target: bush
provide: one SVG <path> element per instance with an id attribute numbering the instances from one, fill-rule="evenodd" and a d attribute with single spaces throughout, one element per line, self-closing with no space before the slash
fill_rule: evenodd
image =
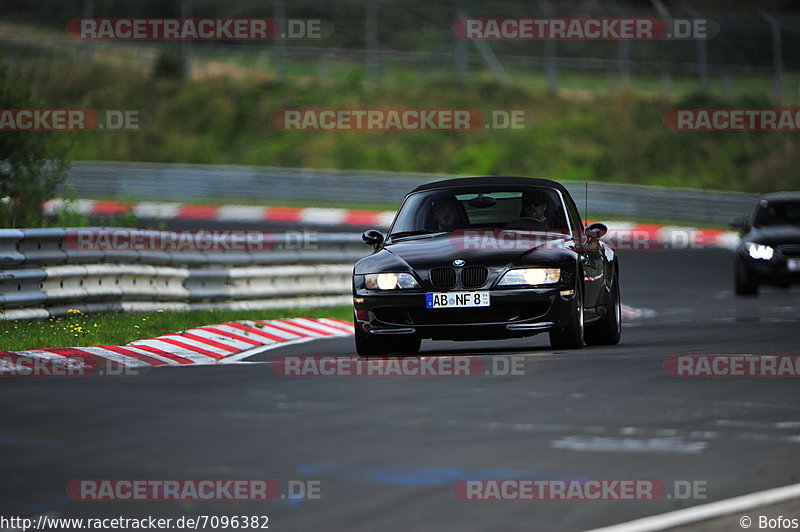
<path id="1" fill-rule="evenodd" d="M 67 155 L 69 151 L 69 144 L 63 132 L 25 131 L 19 132 L 11 131 L 0 134 L 0 199 L 0 227 L 41 227 L 45 220 L 43 209 L 44 202 L 53 197 L 57 186 L 64 180 L 69 166 Z M 16 109 L 38 107 L 31 100 L 30 93 L 26 88 L 13 85 L 9 79 L 7 69 L 0 67 L 0 109 Z"/>
<path id="2" fill-rule="evenodd" d="M 180 54 L 178 50 L 174 48 L 169 48 L 160 51 L 154 62 L 152 76 L 155 78 L 161 78 L 176 79 L 182 77 L 182 64 Z"/>

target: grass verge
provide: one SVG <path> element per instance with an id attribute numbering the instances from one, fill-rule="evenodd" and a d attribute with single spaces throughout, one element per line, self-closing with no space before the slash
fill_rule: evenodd
<path id="1" fill-rule="evenodd" d="M 352 308 L 348 306 L 246 311 L 215 311 L 159 312 L 143 314 L 110 313 L 89 315 L 76 311 L 67 316 L 40 321 L 0 321 L 0 350 L 14 351 L 58 347 L 75 347 L 105 345 L 124 345 L 133 341 L 181 331 L 195 327 L 237 320 L 265 320 L 292 317 L 329 317 L 352 321 Z"/>
<path id="2" fill-rule="evenodd" d="M 373 85 L 356 78 L 339 82 L 212 79 L 190 82 L 149 77 L 112 68 L 39 69 L 22 65 L 14 68 L 14 80 L 28 86 L 45 107 L 70 108 L 79 100 L 82 107 L 100 109 L 140 109 L 150 117 L 150 124 L 140 131 L 99 132 L 74 134 L 74 159 L 219 164 L 486 175 L 536 175 L 568 180 L 613 182 L 759 192 L 800 187 L 800 142 L 796 135 L 778 132 L 678 132 L 667 129 L 662 119 L 673 108 L 770 108 L 775 106 L 763 90 L 731 100 L 717 96 L 685 95 L 679 99 L 645 95 L 631 91 L 593 92 L 579 98 L 564 94 L 551 96 L 531 82 L 502 88 L 491 82 L 462 85 L 436 80 L 409 78 L 405 84 L 386 80 Z M 283 131 L 271 125 L 270 118 L 278 109 L 432 109 L 525 110 L 524 130 L 428 131 Z"/>

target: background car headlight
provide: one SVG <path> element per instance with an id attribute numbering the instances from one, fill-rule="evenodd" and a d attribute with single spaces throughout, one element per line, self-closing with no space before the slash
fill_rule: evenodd
<path id="1" fill-rule="evenodd" d="M 367 289 L 393 290 L 398 289 L 406 289 L 419 288 L 418 284 L 412 275 L 407 273 L 382 273 L 378 274 L 367 274 L 365 277 L 365 285 Z"/>
<path id="2" fill-rule="evenodd" d="M 527 268 L 523 269 L 516 269 L 508 271 L 500 281 L 499 285 L 543 285 L 557 283 L 561 278 L 561 269 L 557 268 Z"/>
<path id="3" fill-rule="evenodd" d="M 746 247 L 749 256 L 755 259 L 771 260 L 773 258 L 774 252 L 773 248 L 767 245 L 758 244 L 754 243 L 748 243 Z"/>

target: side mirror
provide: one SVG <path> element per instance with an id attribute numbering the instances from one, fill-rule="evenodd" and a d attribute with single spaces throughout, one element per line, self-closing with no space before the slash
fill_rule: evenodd
<path id="1" fill-rule="evenodd" d="M 595 222 L 586 227 L 584 231 L 584 236 L 591 240 L 598 240 L 607 234 L 608 230 L 607 226 L 599 222 Z"/>
<path id="2" fill-rule="evenodd" d="M 367 244 L 372 246 L 376 250 L 384 241 L 384 235 L 379 231 L 375 229 L 371 229 L 366 231 L 362 234 L 362 240 Z"/>

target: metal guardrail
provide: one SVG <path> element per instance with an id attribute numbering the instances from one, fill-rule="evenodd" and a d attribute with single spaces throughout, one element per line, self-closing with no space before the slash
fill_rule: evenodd
<path id="1" fill-rule="evenodd" d="M 91 312 L 109 310 L 129 311 L 162 309 L 219 308 L 259 309 L 347 303 L 351 285 L 352 264 L 358 259 L 369 254 L 369 249 L 355 233 L 323 233 L 303 249 L 281 249 L 281 243 L 295 235 L 276 234 L 270 248 L 231 252 L 200 251 L 142 250 L 79 249 L 74 240 L 74 229 L 1 229 L 0 234 L 0 319 L 24 319 L 66 314 L 71 307 Z M 87 229 L 94 234 L 122 231 L 132 233 L 129 229 L 92 229 Z M 141 234 L 156 236 L 167 234 L 153 231 L 137 231 Z"/>
<path id="2" fill-rule="evenodd" d="M 403 196 L 418 185 L 434 180 L 450 178 L 457 175 L 307 169 L 268 167 L 112 162 L 82 162 L 73 164 L 66 184 L 78 197 L 144 201 L 170 201 L 189 202 L 212 198 L 221 203 L 240 201 L 244 197 L 254 200 L 293 200 L 368 203 L 395 201 L 399 204 Z M 659 219 L 681 221 L 705 225 L 725 225 L 732 218 L 747 215 L 756 196 L 744 193 L 592 182 L 589 186 L 589 209 L 595 215 L 629 219 Z M 584 208 L 586 183 L 577 181 L 560 181 L 568 188 L 580 209 Z"/>

